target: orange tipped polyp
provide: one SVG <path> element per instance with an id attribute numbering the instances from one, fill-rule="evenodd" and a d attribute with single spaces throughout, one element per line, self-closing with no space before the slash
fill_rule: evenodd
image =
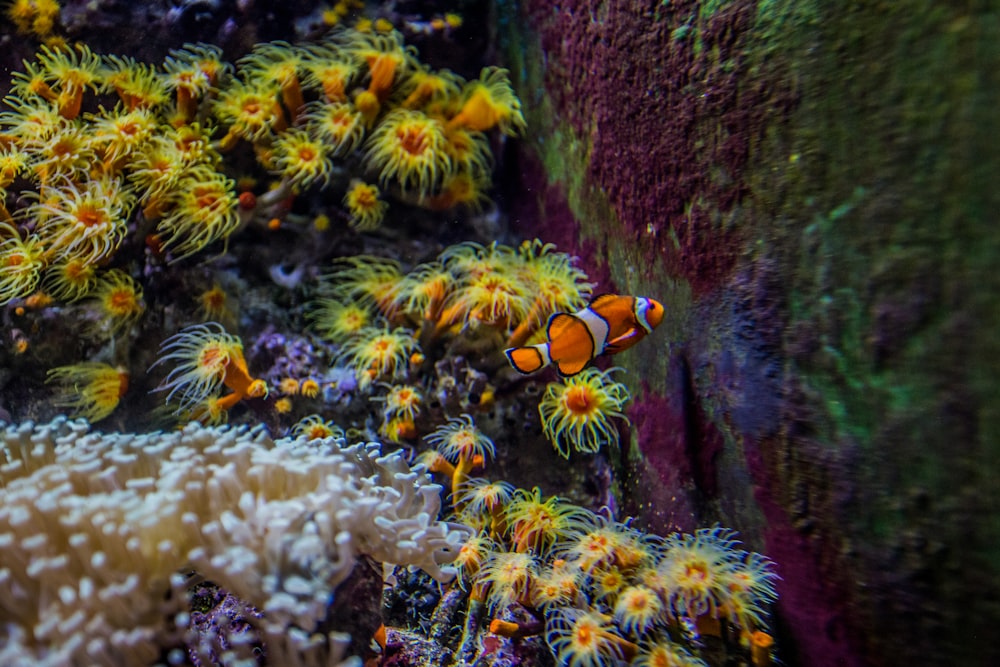
<path id="1" fill-rule="evenodd" d="M 773 637 L 767 633 L 758 630 L 752 633 L 750 637 L 751 653 L 752 664 L 756 667 L 769 667 L 772 663 L 772 656 L 771 652 L 774 642 Z"/>
<path id="2" fill-rule="evenodd" d="M 458 114 L 447 122 L 447 130 L 463 127 L 475 131 L 486 131 L 492 128 L 499 122 L 500 116 L 485 94 L 480 91 L 471 95 Z"/>
<path id="3" fill-rule="evenodd" d="M 491 633 L 510 638 L 514 637 L 519 629 L 519 627 L 516 623 L 499 619 L 493 619 L 490 624 L 489 629 Z"/>
<path id="4" fill-rule="evenodd" d="M 68 120 L 73 120 L 78 117 L 81 109 L 83 96 L 83 88 L 72 87 L 60 94 L 58 100 L 58 111 L 60 116 Z"/>
<path id="5" fill-rule="evenodd" d="M 391 88 L 395 75 L 397 63 L 395 58 L 388 54 L 381 54 L 370 60 L 369 65 L 371 76 L 368 91 L 376 96 L 380 100 L 384 100 L 387 96 Z"/>
<path id="6" fill-rule="evenodd" d="M 281 90 L 282 100 L 291 115 L 293 123 L 298 119 L 305 105 L 305 102 L 299 81 L 297 76 L 283 86 Z"/>

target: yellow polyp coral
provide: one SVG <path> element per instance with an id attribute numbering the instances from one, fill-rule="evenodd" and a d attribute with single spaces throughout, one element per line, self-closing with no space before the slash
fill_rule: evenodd
<path id="1" fill-rule="evenodd" d="M 180 179 L 169 201 L 169 208 L 157 227 L 165 248 L 172 250 L 178 258 L 186 257 L 201 250 L 211 243 L 229 236 L 241 224 L 237 211 L 239 205 L 233 181 L 221 174 L 207 168 L 186 175 Z"/>
<path id="2" fill-rule="evenodd" d="M 433 103 L 459 96 L 461 89 L 461 79 L 455 74 L 447 70 L 435 72 L 426 66 L 422 65 L 416 68 L 406 80 L 400 88 L 400 95 L 407 95 L 401 103 L 401 107 L 409 109 L 419 109 L 430 103 Z"/>
<path id="3" fill-rule="evenodd" d="M 400 384 L 389 386 L 387 395 L 373 398 L 373 400 L 384 402 L 384 416 L 389 419 L 402 416 L 412 421 L 419 414 L 423 400 L 422 394 L 418 388 L 411 385 Z"/>
<path id="4" fill-rule="evenodd" d="M 344 196 L 344 204 L 350 214 L 350 223 L 352 227 L 361 231 L 369 231 L 377 228 L 381 224 L 389 204 L 379 199 L 380 192 L 377 187 L 355 179 Z"/>
<path id="5" fill-rule="evenodd" d="M 304 189 L 316 184 L 327 184 L 334 169 L 325 143 L 313 137 L 303 129 L 291 128 L 274 139 L 272 159 L 274 165 L 273 172 L 281 176 L 298 189 Z"/>
<path id="6" fill-rule="evenodd" d="M 214 88 L 219 84 L 232 67 L 221 60 L 221 49 L 213 45 L 199 44 L 186 44 L 181 50 L 172 50 L 164 62 L 165 75 L 164 79 L 166 89 L 175 91 L 176 97 L 175 119 L 179 125 L 191 121 L 196 115 L 199 102 Z"/>
<path id="7" fill-rule="evenodd" d="M 85 419 L 90 422 L 95 423 L 107 417 L 113 412 L 128 389 L 129 381 L 129 374 L 124 368 L 98 362 L 86 362 L 78 364 L 57 367 L 49 370 L 47 382 L 59 385 L 52 403 L 59 407 L 69 409 L 71 417 Z"/>
<path id="8" fill-rule="evenodd" d="M 290 122 L 298 117 L 305 105 L 299 73 L 303 71 L 307 54 L 304 50 L 282 41 L 256 44 L 251 52 L 237 62 L 242 77 L 276 84 L 280 92 L 282 103 L 291 116 Z"/>
<path id="9" fill-rule="evenodd" d="M 32 234 L 23 239 L 17 228 L 9 224 L 0 223 L 0 306 L 16 298 L 23 297 L 33 292 L 38 284 L 45 265 L 42 245 L 37 237 Z"/>
<path id="10" fill-rule="evenodd" d="M 296 423 L 292 430 L 293 437 L 298 438 L 305 438 L 308 440 L 314 440 L 323 439 L 331 437 L 344 438 L 344 431 L 332 421 L 324 420 L 322 416 L 314 414 L 306 417 Z"/>
<path id="11" fill-rule="evenodd" d="M 159 130 L 157 121 L 153 113 L 146 108 L 140 107 L 130 110 L 117 107 L 109 111 L 102 109 L 100 113 L 89 118 L 95 149 L 102 158 L 105 172 L 117 172 L 125 160 L 130 159 L 137 155 Z"/>
<path id="12" fill-rule="evenodd" d="M 597 611 L 568 608 L 562 608 L 556 610 L 547 617 L 546 628 L 546 640 L 560 664 L 571 665 L 592 665 L 613 664 L 623 661 L 629 662 L 639 653 L 639 646 L 618 634 L 611 618 Z"/>
<path id="13" fill-rule="evenodd" d="M 168 87 L 153 65 L 136 62 L 133 58 L 106 54 L 102 76 L 104 90 L 115 92 L 126 110 L 131 111 L 138 109 L 152 110 L 166 103 L 170 97 Z"/>
<path id="14" fill-rule="evenodd" d="M 521 552 L 530 551 L 543 554 L 561 540 L 565 539 L 587 519 L 589 514 L 580 508 L 553 497 L 543 500 L 541 490 L 535 486 L 532 490 L 518 489 L 506 509 L 505 519 L 509 527 L 511 541 L 516 551 Z"/>
<path id="15" fill-rule="evenodd" d="M 334 265 L 335 269 L 324 277 L 324 284 L 329 286 L 330 296 L 345 303 L 355 302 L 362 306 L 373 306 L 389 317 L 393 311 L 394 296 L 399 288 L 402 277 L 399 263 L 392 259 L 367 255 L 351 257 L 341 258 Z"/>
<path id="16" fill-rule="evenodd" d="M 630 398 L 628 388 L 610 378 L 615 369 L 604 371 L 589 367 L 579 374 L 548 385 L 545 394 L 539 404 L 539 412 L 542 422 L 544 434 L 563 457 L 568 458 L 571 447 L 581 452 L 597 452 L 602 445 L 617 445 L 619 439 L 618 430 L 610 421 L 615 418 L 627 421 L 622 411 Z"/>
<path id="17" fill-rule="evenodd" d="M 60 115 L 64 118 L 72 120 L 80 114 L 84 93 L 88 89 L 96 92 L 102 84 L 102 66 L 100 58 L 85 45 L 79 44 L 71 48 L 51 49 L 43 44 L 37 57 L 44 84 L 37 89 L 38 94 L 48 100 L 56 103 Z"/>
<path id="18" fill-rule="evenodd" d="M 37 37 L 43 39 L 50 37 L 54 27 L 58 24 L 61 8 L 56 0 L 13 0 L 7 8 L 6 14 L 21 34 L 32 34 Z"/>
<path id="19" fill-rule="evenodd" d="M 341 157 L 351 152 L 359 146 L 364 137 L 365 129 L 362 114 L 349 104 L 334 102 L 325 103 L 308 103 L 307 111 L 303 117 L 308 132 L 326 143 L 331 156 Z"/>
<path id="20" fill-rule="evenodd" d="M 390 111 L 375 129 L 365 145 L 366 164 L 378 173 L 380 181 L 384 183 L 395 181 L 404 192 L 411 192 L 420 197 L 429 196 L 452 170 L 451 161 L 445 149 L 446 140 L 443 123 L 419 111 L 412 111 L 400 108 Z"/>
<path id="21" fill-rule="evenodd" d="M 31 169 L 38 181 L 44 185 L 54 184 L 61 179 L 80 180 L 87 176 L 96 158 L 94 147 L 90 139 L 79 125 L 69 124 L 61 124 L 50 131 L 44 139 L 28 144 L 33 155 Z"/>
<path id="22" fill-rule="evenodd" d="M 468 210 L 474 212 L 482 211 L 489 200 L 485 193 L 485 189 L 490 185 L 489 180 L 483 177 L 478 178 L 469 173 L 458 172 L 445 178 L 438 193 L 422 199 L 422 204 L 425 208 L 435 211 L 445 211 L 462 205 Z"/>
<path id="23" fill-rule="evenodd" d="M 356 31 L 350 34 L 346 46 L 347 51 L 358 61 L 367 66 L 369 74 L 368 93 L 376 98 L 380 104 L 387 98 L 394 84 L 405 75 L 413 57 L 412 53 L 404 47 L 401 34 L 392 30 L 387 34 L 373 34 Z"/>
<path id="24" fill-rule="evenodd" d="M 520 101 L 514 93 L 510 83 L 507 70 L 495 67 L 483 68 L 479 79 L 466 85 L 460 111 L 448 120 L 447 125 L 449 129 L 464 128 L 475 131 L 486 131 L 496 127 L 507 135 L 517 135 L 525 129 L 525 123 L 520 106 Z"/>
<path id="25" fill-rule="evenodd" d="M 277 98 L 278 86 L 272 83 L 235 81 L 221 92 L 213 107 L 216 117 L 223 123 L 229 126 L 228 133 L 220 142 L 220 148 L 225 149 L 231 148 L 239 138 L 251 141 L 259 140 L 271 134 L 285 129 L 287 123 Z"/>
<path id="26" fill-rule="evenodd" d="M 208 320 L 215 321 L 233 321 L 235 318 L 235 313 L 231 304 L 231 300 L 227 292 L 216 282 L 209 289 L 204 291 L 198 295 L 199 312 Z"/>
<path id="27" fill-rule="evenodd" d="M 492 458 L 495 454 L 495 449 L 493 441 L 479 430 L 475 425 L 470 415 L 464 415 L 451 419 L 424 439 L 432 445 L 450 462 L 460 464 L 464 461 L 473 461 L 477 456 L 484 460 L 488 457 Z"/>
<path id="28" fill-rule="evenodd" d="M 52 264 L 46 270 L 43 280 L 43 285 L 50 295 L 55 299 L 68 302 L 72 302 L 87 296 L 96 283 L 96 270 L 94 265 L 78 258 L 70 258 Z"/>
<path id="29" fill-rule="evenodd" d="M 160 355 L 153 367 L 172 362 L 175 366 L 156 390 L 167 392 L 166 403 L 177 402 L 176 414 L 192 409 L 210 399 L 214 399 L 208 414 L 213 419 L 223 412 L 227 411 L 241 400 L 249 398 L 265 398 L 269 391 L 264 380 L 253 378 L 249 373 L 243 353 L 242 341 L 238 337 L 228 334 L 220 324 L 212 323 L 191 326 L 164 341 L 161 347 Z M 232 392 L 219 398 L 215 395 L 223 387 L 228 387 Z"/>
<path id="30" fill-rule="evenodd" d="M 394 296 L 393 308 L 412 314 L 417 318 L 434 324 L 439 318 L 441 310 L 448 296 L 456 287 L 458 283 L 456 276 L 439 262 L 430 262 L 416 267 L 400 281 Z"/>
<path id="31" fill-rule="evenodd" d="M 130 276 L 114 268 L 98 278 L 90 296 L 101 317 L 92 333 L 98 333 L 105 327 L 116 333 L 123 333 L 141 316 L 145 309 L 142 288 Z"/>
<path id="32" fill-rule="evenodd" d="M 342 342 L 348 339 L 372 323 L 372 314 L 368 309 L 356 304 L 346 304 L 334 299 L 319 299 L 312 304 L 308 316 L 312 321 L 314 328 L 323 339 L 333 342 Z"/>
<path id="33" fill-rule="evenodd" d="M 81 186 L 65 178 L 55 187 L 47 189 L 45 198 L 29 209 L 28 214 L 39 221 L 38 234 L 47 244 L 53 256 L 63 258 L 78 258 L 90 264 L 111 256 L 124 240 L 127 221 L 133 201 L 131 194 L 118 179 L 105 177 L 86 182 Z"/>
<path id="34" fill-rule="evenodd" d="M 528 313 L 508 338 L 507 347 L 523 345 L 534 332 L 555 312 L 575 312 L 585 305 L 591 294 L 593 285 L 587 281 L 586 274 L 573 265 L 573 260 L 567 254 L 555 252 L 552 244 L 544 244 L 537 240 L 523 243 L 518 252 L 520 261 L 517 271 L 523 281 L 531 285 L 534 296 Z"/>
<path id="35" fill-rule="evenodd" d="M 359 74 L 359 67 L 350 54 L 336 44 L 328 43 L 319 45 L 308 45 L 303 48 L 304 58 L 302 64 L 304 70 L 303 85 L 309 88 L 320 89 L 326 103 L 343 103 L 348 101 L 347 89 Z"/>
<path id="36" fill-rule="evenodd" d="M 408 331 L 402 328 L 391 330 L 387 328 L 366 327 L 345 343 L 340 352 L 338 360 L 354 369 L 360 385 L 366 387 L 378 379 L 391 380 L 403 377 L 406 372 L 410 355 L 419 348 L 417 342 Z"/>

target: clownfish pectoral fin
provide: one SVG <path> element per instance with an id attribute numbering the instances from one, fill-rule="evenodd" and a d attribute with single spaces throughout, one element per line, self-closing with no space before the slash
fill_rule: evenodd
<path id="1" fill-rule="evenodd" d="M 610 341 L 606 344 L 604 352 L 612 354 L 625 350 L 641 340 L 645 336 L 645 332 L 635 326 L 620 336 Z"/>
<path id="2" fill-rule="evenodd" d="M 510 348 L 505 350 L 505 354 L 513 368 L 520 373 L 525 374 L 531 374 L 545 367 L 550 361 L 548 346 L 547 342 L 538 345 Z"/>

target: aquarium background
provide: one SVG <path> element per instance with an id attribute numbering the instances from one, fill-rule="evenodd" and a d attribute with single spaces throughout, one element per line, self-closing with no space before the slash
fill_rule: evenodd
<path id="1" fill-rule="evenodd" d="M 1000 656 L 990 633 L 998 618 L 998 365 L 996 243 L 1000 10 L 995 3 L 753 1 L 525 2 L 272 3 L 268 2 L 11 2 L 0 24 L 4 86 L 46 47 L 84 44 L 96 54 L 127 57 L 159 67 L 187 43 L 213 44 L 231 65 L 265 41 L 312 45 L 367 18 L 371 35 L 399 33 L 425 66 L 475 81 L 484 67 L 505 67 L 525 125 L 509 120 L 484 130 L 482 198 L 431 206 L 443 183 L 388 177 L 365 143 L 403 96 L 395 79 L 359 144 L 334 157 L 334 174 L 267 198 L 283 177 L 271 142 L 247 137 L 213 163 L 231 182 L 226 191 L 256 195 L 234 229 L 193 250 L 182 235 L 163 249 L 155 212 L 133 203 L 121 241 L 93 263 L 102 274 L 116 269 L 141 288 L 139 311 L 112 322 L 98 299 L 32 299 L 47 279 L 3 298 L 0 415 L 8 424 L 6 463 L 29 422 L 44 423 L 76 407 L 48 371 L 90 360 L 126 367 L 128 389 L 112 412 L 89 427 L 61 425 L 39 438 L 100 442 L 99 433 L 173 431 L 192 405 L 165 407 L 172 361 L 160 363 L 164 342 L 187 326 L 213 320 L 241 340 L 249 374 L 271 388 L 266 399 L 249 392 L 226 413 L 229 425 L 264 426 L 277 441 L 315 413 L 355 442 L 377 440 L 432 469 L 444 511 L 431 531 L 446 541 L 460 473 L 512 483 L 524 504 L 552 497 L 621 523 L 617 536 L 692 534 L 731 547 L 744 567 L 759 553 L 772 562 L 759 588 L 760 618 L 696 608 L 664 588 L 657 595 L 668 610 L 646 635 L 617 617 L 612 631 L 634 645 L 599 643 L 581 664 L 652 663 L 652 637 L 667 638 L 707 664 L 806 665 L 994 664 Z M 431 331 L 417 318 L 410 323 L 424 359 L 407 348 L 400 371 L 350 367 L 346 343 L 317 334 L 315 312 L 324 299 L 377 303 L 375 296 L 338 288 L 369 255 L 398 261 L 403 276 L 462 242 L 479 243 L 478 258 L 512 254 L 535 238 L 572 258 L 594 292 L 653 297 L 665 307 L 664 323 L 631 350 L 595 361 L 631 397 L 596 448 L 553 448 L 536 407 L 557 378 L 551 370 L 523 379 L 499 355 L 515 320 L 474 316 Z M 474 594 L 399 568 L 378 600 L 378 564 L 355 568 L 323 617 L 325 631 L 349 631 L 353 643 L 329 644 L 331 665 L 351 654 L 384 664 L 568 664 L 581 608 L 616 610 L 590 569 L 574 604 L 534 609 L 514 581 L 498 599 L 501 558 L 492 555 L 492 591 L 478 609 Z M 163 649 L 146 662 L 224 661 L 226 647 L 198 648 L 198 636 L 252 633 L 255 604 L 197 577 L 163 587 L 193 600 L 191 633 L 165 632 Z M 19 215 L 41 200 L 38 170 L 6 180 L 3 281 L 18 273 L 12 239 L 29 240 L 37 222 Z M 448 447 L 452 468 L 429 461 L 435 434 L 466 413 L 494 444 L 483 468 Z M 61 642 L 20 634 L 15 587 L 0 589 L 0 647 L 28 646 L 59 665 Z M 428 398 L 418 419 L 393 423 L 385 408 L 389 384 L 418 385 Z M 365 224 L 345 199 L 356 178 L 379 186 L 387 208 L 378 226 Z M 277 665 L 284 630 L 257 628 L 256 660 Z M 79 119 L 115 105 L 115 91 L 87 89 Z M 342 465 L 339 450 L 299 450 L 295 456 L 326 466 Z M 661 576 L 669 569 L 668 549 L 691 545 L 676 536 L 649 558 Z M 199 113 L 211 140 L 219 143 L 234 123 Z M 392 539 L 357 556 L 405 562 Z M 546 551 L 545 538 L 524 548 L 504 531 L 501 552 Z M 369 63 L 359 66 L 350 93 L 373 89 Z M 23 544 L 4 545 L 27 565 L 38 556 Z M 490 624 L 509 603 L 515 630 Z M 357 450 L 353 464 L 392 477 Z M 228 311 L 208 299 L 217 284 L 228 300 Z M 388 632 L 378 649 L 368 646 L 381 622 Z M 4 480 L 5 505 L 15 507 L 12 482 Z M 436 575 L 425 553 L 411 562 Z M 299 389 L 311 378 L 319 385 L 313 397 Z M 21 525 L 11 512 L 0 533 Z"/>

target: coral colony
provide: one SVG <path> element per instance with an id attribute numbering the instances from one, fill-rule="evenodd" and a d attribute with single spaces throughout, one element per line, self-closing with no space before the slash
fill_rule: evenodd
<path id="1" fill-rule="evenodd" d="M 773 648 L 767 621 L 778 575 L 768 558 L 742 549 L 733 532 L 720 526 L 662 536 L 645 533 L 606 508 L 586 507 L 493 474 L 521 443 L 526 404 L 541 436 L 565 459 L 594 458 L 618 448 L 630 395 L 623 372 L 592 367 L 560 380 L 547 371 L 526 379 L 509 369 L 503 350 L 544 341 L 550 316 L 584 309 L 596 289 L 572 258 L 538 239 L 508 246 L 469 231 L 465 242 L 448 233 L 413 255 L 400 251 L 427 221 L 467 221 L 497 208 L 489 199 L 495 148 L 527 128 L 505 70 L 487 66 L 476 79 L 428 66 L 387 21 L 357 18 L 361 3 L 339 2 L 323 14 L 333 28 L 321 42 L 259 44 L 233 65 L 212 44 L 185 44 L 159 64 L 94 53 L 85 44 L 66 44 L 54 33 L 58 4 L 17 0 L 6 10 L 20 31 L 46 42 L 13 78 L 0 120 L 0 297 L 11 334 L 4 357 L 25 368 L 51 328 L 78 336 L 30 388 L 44 395 L 41 408 L 12 403 L 12 424 L 0 432 L 0 664 L 216 664 L 499 664 L 632 665 L 771 664 Z M 241 248 L 273 238 L 321 249 L 319 263 L 253 265 Z M 144 435 L 99 432 L 104 424 L 133 424 L 144 401 L 155 402 L 156 430 Z M 456 28 L 460 16 L 432 18 L 427 30 Z M 260 313 L 276 298 L 285 305 L 276 323 Z"/>

